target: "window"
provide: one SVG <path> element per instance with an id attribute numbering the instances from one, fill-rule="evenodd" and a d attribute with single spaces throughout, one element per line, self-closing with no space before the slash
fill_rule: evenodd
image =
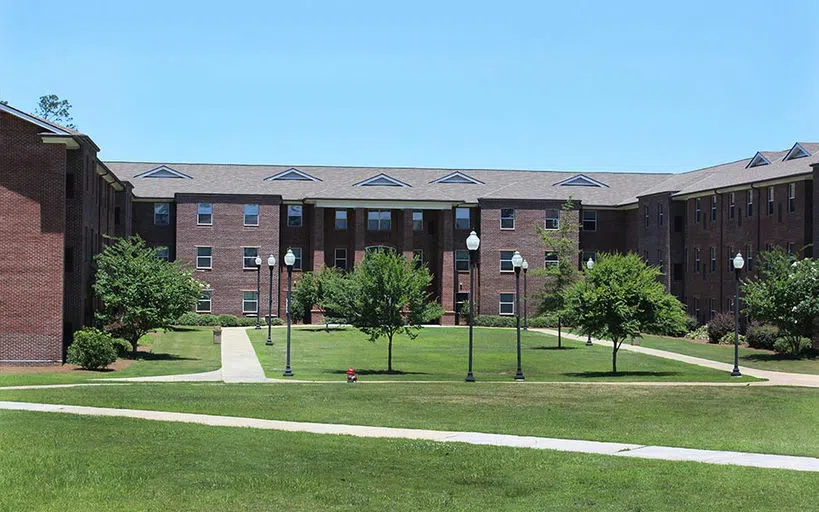
<path id="1" fill-rule="evenodd" d="M 709 298 L 710 319 L 713 320 L 716 315 L 716 302 L 714 298 Z"/>
<path id="2" fill-rule="evenodd" d="M 368 231 L 391 231 L 391 212 L 388 210 L 368 210 L 367 214 L 368 218 L 367 227 Z"/>
<path id="3" fill-rule="evenodd" d="M 334 250 L 334 266 L 339 269 L 343 270 L 347 269 L 347 248 L 338 248 Z"/>
<path id="4" fill-rule="evenodd" d="M 581 254 L 581 259 L 580 264 L 581 268 L 586 268 L 587 263 L 589 259 L 592 259 L 592 261 L 596 262 L 596 251 L 583 251 Z"/>
<path id="5" fill-rule="evenodd" d="M 717 197 L 718 196 L 714 195 L 711 198 L 711 221 L 714 222 L 717 220 Z"/>
<path id="6" fill-rule="evenodd" d="M 257 267 L 255 261 L 259 254 L 259 247 L 243 247 L 243 268 L 256 270 Z"/>
<path id="7" fill-rule="evenodd" d="M 733 219 L 735 216 L 735 194 L 736 193 L 732 192 L 729 195 L 729 219 Z"/>
<path id="8" fill-rule="evenodd" d="M 196 268 L 201 269 L 208 269 L 212 268 L 212 247 L 206 246 L 199 246 L 195 248 L 197 252 L 196 264 Z"/>
<path id="9" fill-rule="evenodd" d="M 597 211 L 593 210 L 584 210 L 582 216 L 582 226 L 584 231 L 597 231 Z"/>
<path id="10" fill-rule="evenodd" d="M 301 248 L 290 248 L 294 254 L 295 258 L 293 269 L 298 270 L 302 270 L 303 267 L 302 250 Z M 281 261 L 283 262 L 283 257 Z"/>
<path id="11" fill-rule="evenodd" d="M 421 250 L 413 250 L 412 255 L 413 253 L 413 260 L 415 263 L 416 268 L 420 268 L 424 263 L 423 251 Z"/>
<path id="12" fill-rule="evenodd" d="M 209 289 L 205 290 L 201 290 L 199 299 L 198 299 L 196 308 L 196 312 L 206 313 L 210 313 L 212 310 L 212 297 L 213 291 Z"/>
<path id="13" fill-rule="evenodd" d="M 695 219 L 695 223 L 699 223 L 701 219 L 701 201 L 699 197 L 694 200 L 695 204 L 695 208 L 694 213 Z"/>
<path id="14" fill-rule="evenodd" d="M 245 204 L 244 207 L 244 226 L 259 226 L 259 204 Z"/>
<path id="15" fill-rule="evenodd" d="M 464 306 L 468 306 L 469 302 L 469 292 L 457 292 L 456 294 L 455 311 L 460 315 L 464 314 L 463 312 Z"/>
<path id="16" fill-rule="evenodd" d="M 767 208 L 768 216 L 773 216 L 774 212 L 774 197 L 775 187 L 773 186 L 768 187 L 767 200 Z"/>
<path id="17" fill-rule="evenodd" d="M 747 210 L 747 216 L 749 217 L 753 216 L 753 190 L 749 190 L 746 192 Z"/>
<path id="18" fill-rule="evenodd" d="M 169 203 L 154 203 L 154 225 L 169 225 Z"/>
<path id="19" fill-rule="evenodd" d="M 212 225 L 213 218 L 212 211 L 212 203 L 198 203 L 197 212 L 197 225 Z"/>
<path id="20" fill-rule="evenodd" d="M 695 298 L 694 300 L 694 304 L 695 316 L 699 322 L 700 320 L 700 305 L 699 298 Z"/>
<path id="21" fill-rule="evenodd" d="M 657 262 L 659 269 L 660 273 L 664 273 L 664 262 L 663 253 L 661 249 L 657 249 Z"/>
<path id="22" fill-rule="evenodd" d="M 700 272 L 701 268 L 701 252 L 700 248 L 696 248 L 695 251 L 695 272 Z"/>
<path id="23" fill-rule="evenodd" d="M 559 257 L 557 252 L 553 251 L 546 251 L 544 255 L 544 267 L 555 266 L 559 264 Z"/>
<path id="24" fill-rule="evenodd" d="M 455 208 L 455 229 L 459 229 L 466 230 L 470 229 L 470 208 Z"/>
<path id="25" fill-rule="evenodd" d="M 664 222 L 664 208 L 663 204 L 659 203 L 657 204 L 658 212 L 658 224 L 659 226 L 663 226 Z"/>
<path id="26" fill-rule="evenodd" d="M 796 210 L 796 183 L 790 183 L 788 186 L 788 211 L 793 214 Z"/>
<path id="27" fill-rule="evenodd" d="M 512 263 L 512 258 L 514 254 L 514 251 L 500 251 L 500 271 L 504 272 L 508 271 L 510 272 L 515 270 Z"/>
<path id="28" fill-rule="evenodd" d="M 287 227 L 301 227 L 303 224 L 303 207 L 300 205 L 287 205 Z"/>
<path id="29" fill-rule="evenodd" d="M 790 242 L 788 242 L 787 245 L 787 254 L 789 255 L 793 255 L 795 254 L 794 247 L 794 243 Z"/>
<path id="30" fill-rule="evenodd" d="M 455 263 L 456 271 L 469 271 L 470 256 L 468 250 L 455 250 Z"/>
<path id="31" fill-rule="evenodd" d="M 648 206 L 644 206 L 643 208 L 644 218 L 644 227 L 648 228 L 649 226 L 649 210 Z"/>
<path id="32" fill-rule="evenodd" d="M 423 231 L 423 211 L 412 211 L 412 230 L 418 232 Z"/>
<path id="33" fill-rule="evenodd" d="M 732 297 L 730 298 L 728 298 L 728 310 L 730 313 L 734 313 L 734 298 Z"/>
<path id="34" fill-rule="evenodd" d="M 728 272 L 733 272 L 734 270 L 733 263 L 733 259 L 735 254 L 733 251 L 733 247 L 728 245 L 727 250 L 727 260 L 728 264 L 727 268 Z"/>
<path id="35" fill-rule="evenodd" d="M 710 268 L 711 272 L 715 272 L 716 270 L 716 248 L 714 247 L 710 247 Z"/>
<path id="36" fill-rule="evenodd" d="M 167 261 L 169 260 L 169 250 L 168 246 L 155 246 L 155 254 L 157 258 Z"/>
<path id="37" fill-rule="evenodd" d="M 499 315 L 515 315 L 515 293 L 499 293 Z"/>
<path id="38" fill-rule="evenodd" d="M 500 229 L 512 230 L 515 229 L 515 209 L 500 209 Z"/>
<path id="39" fill-rule="evenodd" d="M 335 230 L 348 230 L 348 212 L 345 210 L 335 210 Z"/>
<path id="40" fill-rule="evenodd" d="M 554 230 L 559 229 L 560 209 L 546 209 L 545 214 L 545 229 L 550 230 Z"/>
<path id="41" fill-rule="evenodd" d="M 257 293 L 254 289 L 254 291 L 243 291 L 242 312 L 246 314 L 252 314 L 254 315 L 258 313 L 258 298 Z"/>
<path id="42" fill-rule="evenodd" d="M 745 248 L 746 268 L 749 272 L 753 270 L 753 259 L 752 246 L 750 245 L 746 245 Z"/>

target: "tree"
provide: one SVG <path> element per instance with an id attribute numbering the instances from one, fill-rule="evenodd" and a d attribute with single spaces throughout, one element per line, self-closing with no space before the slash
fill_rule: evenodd
<path id="1" fill-rule="evenodd" d="M 411 339 L 415 338 L 423 324 L 441 316 L 442 308 L 437 302 L 430 300 L 430 295 L 426 290 L 433 278 L 426 266 L 417 266 L 401 254 L 385 250 L 368 252 L 361 263 L 357 264 L 353 273 L 347 278 L 337 280 L 331 284 L 328 307 L 346 317 L 351 324 L 367 335 L 372 343 L 384 335 L 388 341 L 388 372 L 393 372 L 392 361 L 393 338 L 397 334 L 405 334 Z"/>
<path id="2" fill-rule="evenodd" d="M 325 328 L 329 333 L 329 318 L 335 313 L 328 306 L 331 301 L 331 291 L 333 287 L 333 282 L 343 278 L 343 274 L 334 267 L 324 267 L 318 272 L 307 272 L 303 274 L 302 278 L 296 285 L 292 293 L 291 302 L 291 313 L 294 318 L 305 320 L 314 306 L 321 311 L 325 324 Z"/>
<path id="3" fill-rule="evenodd" d="M 176 262 L 169 262 L 157 257 L 153 248 L 148 247 L 138 235 L 127 239 L 118 239 L 95 257 L 97 268 L 94 290 L 103 304 L 96 316 L 108 331 L 130 342 L 134 353 L 137 349 L 139 339 L 153 329 L 168 328 L 175 319 L 194 308 L 204 284 L 193 279 L 191 270 L 183 268 Z"/>
<path id="4" fill-rule="evenodd" d="M 687 318 L 682 305 L 675 297 L 667 293 L 658 279 L 660 272 L 658 268 L 647 266 L 641 258 L 634 254 L 623 255 L 600 253 L 594 267 L 585 273 L 585 280 L 574 283 L 564 294 L 565 303 L 562 315 L 589 334 L 610 339 L 613 343 L 612 356 L 612 373 L 617 373 L 617 353 L 624 340 L 639 337 L 641 332 L 673 328 L 684 331 Z"/>
<path id="5" fill-rule="evenodd" d="M 52 94 L 40 97 L 38 105 L 35 110 L 35 114 L 44 119 L 64 126 L 72 129 L 76 128 L 70 111 L 72 106 L 68 100 L 62 100 L 56 95 Z"/>
<path id="6" fill-rule="evenodd" d="M 577 234 L 579 230 L 579 223 L 571 220 L 571 213 L 575 210 L 573 202 L 570 197 L 563 205 L 556 229 L 545 229 L 538 226 L 537 231 L 543 243 L 544 247 L 556 257 L 557 263 L 547 265 L 545 269 L 533 269 L 533 274 L 546 276 L 541 303 L 538 310 L 542 313 L 558 313 L 558 347 L 562 346 L 561 317 L 560 312 L 564 305 L 564 292 L 570 285 L 578 280 L 580 275 L 575 260 L 577 253 Z"/>
<path id="7" fill-rule="evenodd" d="M 793 355 L 799 355 L 807 347 L 803 339 L 813 337 L 815 327 L 814 323 L 819 316 L 819 262 L 811 259 L 797 260 L 779 247 L 771 251 L 760 252 L 760 260 L 759 277 L 746 280 L 742 285 L 744 312 L 750 314 L 755 320 L 772 323 L 777 326 L 786 343 L 784 348 Z"/>

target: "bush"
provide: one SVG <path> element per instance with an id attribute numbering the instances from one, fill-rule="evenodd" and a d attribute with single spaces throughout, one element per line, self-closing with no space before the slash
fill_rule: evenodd
<path id="1" fill-rule="evenodd" d="M 178 318 L 173 325 L 196 326 L 210 326 L 233 327 L 247 327 L 256 325 L 256 317 L 235 316 L 228 314 L 215 315 L 187 312 Z M 271 326 L 283 325 L 284 321 L 281 318 L 273 317 Z M 262 325 L 267 325 L 266 317 L 261 320 Z"/>
<path id="2" fill-rule="evenodd" d="M 78 365 L 85 369 L 92 370 L 103 368 L 116 361 L 117 357 L 117 353 L 110 335 L 96 329 L 91 328 L 87 328 L 74 333 L 74 339 L 72 344 L 67 351 L 67 362 Z"/>
<path id="3" fill-rule="evenodd" d="M 726 313 L 718 313 L 707 325 L 708 338 L 710 343 L 718 343 L 726 333 L 733 332 L 735 324 L 735 319 L 733 315 Z"/>
<path id="4" fill-rule="evenodd" d="M 774 346 L 779 333 L 778 327 L 768 324 L 761 324 L 753 321 L 748 328 L 746 334 L 746 340 L 749 346 L 750 347 L 760 349 L 774 350 Z"/>
<path id="5" fill-rule="evenodd" d="M 722 337 L 719 341 L 719 344 L 726 345 L 734 345 L 734 332 L 729 332 Z M 745 345 L 746 343 L 745 336 L 739 333 L 738 340 L 738 345 Z"/>
<path id="6" fill-rule="evenodd" d="M 558 324 L 558 316 L 551 314 L 547 314 L 528 319 L 528 326 L 534 328 L 557 328 Z"/>
<path id="7" fill-rule="evenodd" d="M 488 327 L 516 327 L 516 316 L 483 315 L 478 315 L 474 317 L 474 325 Z"/>
<path id="8" fill-rule="evenodd" d="M 112 343 L 118 357 L 123 357 L 129 354 L 132 350 L 132 345 L 127 340 L 120 338 L 113 338 Z"/>
<path id="9" fill-rule="evenodd" d="M 780 354 L 787 355 L 793 357 L 798 357 L 804 354 L 811 348 L 812 344 L 810 339 L 806 338 L 787 336 L 788 337 L 784 336 L 777 338 L 774 344 L 774 351 Z"/>
<path id="10" fill-rule="evenodd" d="M 689 315 L 686 320 L 686 324 L 687 330 L 688 332 L 695 331 L 700 327 L 699 322 L 696 316 L 692 315 Z"/>
<path id="11" fill-rule="evenodd" d="M 228 314 L 222 314 L 217 317 L 218 324 L 222 327 L 235 327 L 239 326 L 239 320 L 236 316 Z M 255 317 L 252 322 L 255 324 Z"/>
<path id="12" fill-rule="evenodd" d="M 699 340 L 708 340 L 708 333 L 707 326 L 703 325 L 698 327 L 695 329 L 689 332 L 685 335 L 685 338 Z"/>

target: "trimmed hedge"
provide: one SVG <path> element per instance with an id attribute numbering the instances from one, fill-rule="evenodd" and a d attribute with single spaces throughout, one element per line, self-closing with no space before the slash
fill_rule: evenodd
<path id="1" fill-rule="evenodd" d="M 476 315 L 473 321 L 475 326 L 492 327 L 516 327 L 516 316 L 483 315 Z"/>
<path id="2" fill-rule="evenodd" d="M 78 365 L 87 370 L 95 370 L 104 368 L 117 360 L 117 351 L 114 347 L 114 342 L 109 334 L 93 328 L 86 328 L 74 333 L 73 343 L 68 347 L 67 354 L 67 362 Z"/>
<path id="3" fill-rule="evenodd" d="M 228 314 L 217 315 L 188 312 L 179 317 L 174 323 L 174 325 L 194 326 L 210 326 L 233 327 L 253 326 L 256 325 L 256 317 L 239 317 Z M 281 318 L 273 317 L 271 323 L 272 326 L 283 325 L 284 321 Z M 266 317 L 261 320 L 262 325 L 267 325 Z"/>

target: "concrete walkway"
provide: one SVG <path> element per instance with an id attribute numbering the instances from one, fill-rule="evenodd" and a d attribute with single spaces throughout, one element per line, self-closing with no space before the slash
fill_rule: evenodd
<path id="1" fill-rule="evenodd" d="M 646 445 L 497 434 L 400 428 L 285 421 L 185 413 L 17 402 L 0 401 L 0 409 L 24 411 L 62 413 L 93 416 L 124 417 L 158 421 L 189 423 L 225 427 L 238 427 L 308 433 L 346 435 L 358 437 L 425 440 L 436 442 L 459 442 L 468 444 L 551 450 L 672 461 L 689 461 L 713 464 L 796 470 L 810 472 L 819 472 L 819 458 L 708 450 Z"/>
<path id="2" fill-rule="evenodd" d="M 768 380 L 765 382 L 745 383 L 751 385 L 819 387 L 819 375 L 791 373 L 762 370 L 740 366 L 741 374 Z M 678 361 L 686 363 L 710 368 L 730 373 L 733 368 L 733 363 L 724 363 L 682 354 L 635 345 L 623 343 L 620 349 Z M 568 339 L 585 342 L 587 337 L 563 332 L 562 336 Z M 612 342 L 593 338 L 592 343 L 612 348 Z M 550 329 L 538 329 L 530 328 L 529 330 L 557 336 L 557 331 Z"/>

